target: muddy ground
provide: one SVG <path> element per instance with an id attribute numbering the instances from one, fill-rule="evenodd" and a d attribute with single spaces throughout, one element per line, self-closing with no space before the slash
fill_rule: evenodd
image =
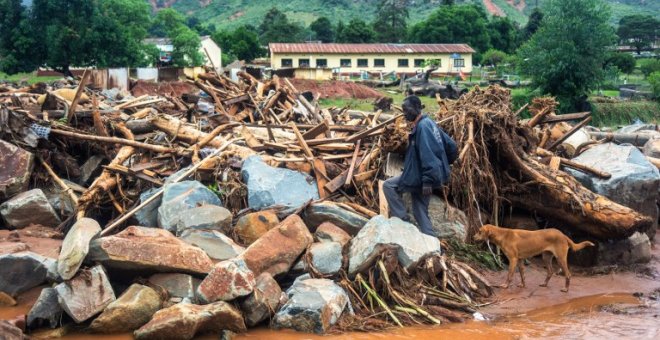
<path id="1" fill-rule="evenodd" d="M 481 312 L 488 320 L 429 327 L 394 329 L 378 333 L 350 333 L 322 336 L 298 333 L 291 331 L 276 331 L 265 328 L 253 330 L 240 335 L 235 339 L 317 339 L 321 340 L 348 339 L 425 339 L 433 338 L 498 339 L 557 338 L 603 339 L 620 338 L 653 339 L 660 338 L 660 261 L 660 242 L 656 239 L 653 248 L 653 258 L 649 264 L 625 268 L 590 269 L 574 267 L 570 293 L 560 292 L 565 279 L 561 276 L 552 277 L 549 288 L 537 286 L 544 280 L 545 270 L 540 263 L 534 260 L 526 267 L 527 288 L 517 287 L 519 276 L 515 277 L 514 283 L 508 290 L 496 289 L 496 296 L 492 303 L 482 308 Z M 0 252 L 7 251 L 18 242 L 24 243 L 33 251 L 49 257 L 57 257 L 61 240 L 35 237 L 44 234 L 38 229 L 29 229 L 13 233 L 5 230 L 0 230 Z M 36 299 L 42 287 L 38 287 L 20 296 L 16 307 L 0 308 L 0 319 L 12 319 L 28 312 L 31 305 Z M 500 284 L 506 277 L 506 271 L 485 273 L 493 283 Z M 94 336 L 93 339 L 131 339 L 130 333 L 110 336 Z M 69 334 L 64 339 L 90 339 L 89 334 Z M 210 340 L 216 337 L 202 337 Z M 594 274 L 594 271 L 607 273 Z"/>

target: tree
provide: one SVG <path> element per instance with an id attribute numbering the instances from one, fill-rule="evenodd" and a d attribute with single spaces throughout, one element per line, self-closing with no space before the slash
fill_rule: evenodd
<path id="1" fill-rule="evenodd" d="M 493 17 L 491 21 L 487 24 L 489 37 L 490 37 L 490 42 L 493 48 L 507 53 L 512 53 L 518 48 L 519 33 L 515 23 L 505 17 Z"/>
<path id="2" fill-rule="evenodd" d="M 561 110 L 572 110 L 579 101 L 579 97 L 587 96 L 603 77 L 603 65 L 608 55 L 609 49 L 617 39 L 609 23 L 610 10 L 601 0 L 548 0 L 545 4 L 544 11 L 545 15 L 541 26 L 528 42 L 519 49 L 520 60 L 523 60 L 521 67 L 523 72 L 532 76 L 532 82 L 542 93 L 557 96 L 562 104 Z"/>
<path id="3" fill-rule="evenodd" d="M 186 22 L 185 17 L 181 14 L 175 10 L 170 8 L 166 8 L 159 11 L 153 21 L 153 25 L 151 27 L 149 31 L 150 35 L 156 37 L 166 37 L 173 31 L 181 26 L 185 26 Z"/>
<path id="4" fill-rule="evenodd" d="M 455 1 L 453 0 L 442 0 L 442 5 L 450 6 L 454 5 Z"/>
<path id="5" fill-rule="evenodd" d="M 316 40 L 320 40 L 324 43 L 334 42 L 335 34 L 332 24 L 327 17 L 320 17 L 310 24 L 310 29 L 314 32 Z"/>
<path id="6" fill-rule="evenodd" d="M 409 41 L 419 43 L 466 43 L 481 53 L 485 52 L 490 46 L 490 39 L 487 27 L 488 19 L 487 15 L 482 7 L 474 5 L 458 5 L 454 6 L 441 6 L 425 20 L 418 23 L 411 27 L 409 34 Z M 474 60 L 480 60 L 479 52 L 476 54 Z"/>
<path id="7" fill-rule="evenodd" d="M 651 73 L 648 78 L 648 80 L 651 86 L 653 95 L 656 100 L 660 102 L 660 71 L 656 71 L 656 72 Z"/>
<path id="8" fill-rule="evenodd" d="M 173 47 L 172 57 L 174 65 L 179 67 L 196 66 L 203 64 L 203 56 L 199 51 L 201 44 L 201 42 L 198 34 L 186 26 L 185 25 L 181 25 L 170 32 L 169 36 L 171 40 Z"/>
<path id="9" fill-rule="evenodd" d="M 645 77 L 649 77 L 650 74 L 655 72 L 660 71 L 660 60 L 658 59 L 649 59 L 645 60 L 640 61 L 640 69 L 643 74 Z"/>
<path id="10" fill-rule="evenodd" d="M 490 49 L 484 53 L 482 57 L 482 64 L 487 65 L 492 65 L 496 67 L 497 67 L 497 65 L 507 60 L 508 56 L 505 52 L 495 49 Z"/>
<path id="11" fill-rule="evenodd" d="M 338 27 L 336 41 L 343 43 L 370 43 L 374 41 L 374 32 L 365 21 L 357 18 L 353 18 L 346 27 L 342 25 L 341 32 Z"/>
<path id="12" fill-rule="evenodd" d="M 28 13 L 21 0 L 0 0 L 0 71 L 11 74 L 31 71 L 38 67 L 40 63 L 39 53 L 35 53 L 39 50 L 35 34 L 27 19 Z"/>
<path id="13" fill-rule="evenodd" d="M 640 54 L 642 50 L 651 46 L 656 40 L 660 32 L 660 20 L 657 19 L 650 15 L 635 14 L 635 15 L 624 16 L 620 19 L 619 26 L 617 33 L 621 43 L 625 45 L 628 44 L 634 46 L 638 54 Z"/>
<path id="14" fill-rule="evenodd" d="M 539 7 L 535 7 L 532 12 L 531 12 L 527 23 L 523 30 L 523 35 L 525 40 L 527 40 L 537 31 L 540 26 L 543 19 L 543 13 Z"/>
<path id="15" fill-rule="evenodd" d="M 407 20 L 409 16 L 405 1 L 401 0 L 381 0 L 378 6 L 375 19 L 372 25 L 375 33 L 375 40 L 379 42 L 399 43 L 405 39 L 407 28 Z"/>
<path id="16" fill-rule="evenodd" d="M 626 74 L 630 74 L 634 71 L 636 64 L 635 58 L 630 54 L 626 53 L 622 53 L 613 52 L 606 60 L 604 66 L 606 68 L 609 66 L 615 66 L 622 72 Z"/>
<path id="17" fill-rule="evenodd" d="M 296 23 L 290 22 L 284 13 L 273 7 L 268 11 L 259 27 L 259 40 L 265 43 L 278 42 L 297 42 L 303 40 L 302 34 L 303 30 L 302 26 Z"/>
<path id="18" fill-rule="evenodd" d="M 237 28 L 233 32 L 225 31 L 220 31 L 215 33 L 212 38 L 223 50 L 223 55 L 228 55 L 230 62 L 236 59 L 248 61 L 251 61 L 256 58 L 263 55 L 258 36 L 254 29 L 245 25 Z"/>

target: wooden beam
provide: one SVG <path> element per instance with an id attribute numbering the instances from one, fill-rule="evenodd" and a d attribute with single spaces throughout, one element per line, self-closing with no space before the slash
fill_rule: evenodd
<path id="1" fill-rule="evenodd" d="M 544 117 L 538 124 L 554 123 L 558 122 L 582 119 L 586 118 L 586 117 L 591 115 L 591 112 L 579 112 L 581 113 L 561 114 L 563 115 L 548 116 Z"/>
<path id="2" fill-rule="evenodd" d="M 78 102 L 83 91 L 86 83 L 90 75 L 91 75 L 91 71 L 89 69 L 85 69 L 80 82 L 77 89 L 72 102 L 69 108 L 67 115 L 67 122 L 70 122 L 74 115 Z"/>
<path id="3" fill-rule="evenodd" d="M 354 152 L 353 157 L 350 164 L 344 185 L 345 187 L 349 187 L 351 183 L 356 165 L 357 160 L 361 142 L 359 139 L 356 143 Z"/>
<path id="4" fill-rule="evenodd" d="M 574 126 L 573 127 L 573 128 L 566 133 L 560 138 L 547 148 L 549 151 L 553 151 L 552 150 L 563 142 L 573 134 L 581 128 L 591 121 L 592 117 L 588 117 L 582 121 Z"/>
<path id="5" fill-rule="evenodd" d="M 389 206 L 384 193 L 383 188 L 384 180 L 378 180 L 378 184 L 379 204 L 379 213 L 387 218 L 389 218 Z"/>
<path id="6" fill-rule="evenodd" d="M 291 126 L 293 130 L 293 131 L 297 138 L 299 143 L 303 150 L 306 156 L 310 158 L 310 159 L 314 157 L 314 156 L 311 150 L 300 132 L 294 122 L 291 122 Z"/>
<path id="7" fill-rule="evenodd" d="M 305 140 L 310 140 L 324 133 L 329 130 L 329 125 L 327 121 L 323 121 L 311 129 L 310 129 L 303 134 L 302 135 Z"/>

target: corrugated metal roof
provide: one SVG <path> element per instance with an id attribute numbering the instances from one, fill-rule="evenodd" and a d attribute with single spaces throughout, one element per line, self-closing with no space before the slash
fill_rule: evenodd
<path id="1" fill-rule="evenodd" d="M 289 53 L 344 54 L 386 54 L 419 53 L 473 53 L 475 52 L 468 44 L 386 44 L 382 43 L 378 44 L 347 44 L 327 43 L 323 44 L 319 43 L 270 43 L 269 48 L 272 53 Z"/>

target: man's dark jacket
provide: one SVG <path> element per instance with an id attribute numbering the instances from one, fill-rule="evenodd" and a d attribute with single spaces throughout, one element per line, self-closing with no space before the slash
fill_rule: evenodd
<path id="1" fill-rule="evenodd" d="M 409 145 L 405 156 L 404 169 L 399 182 L 399 190 L 409 192 L 421 191 L 422 185 L 427 184 L 434 188 L 441 186 L 449 181 L 450 169 L 450 164 L 453 163 L 457 156 L 457 147 L 454 141 L 431 119 L 428 116 L 424 115 L 412 130 L 409 136 Z"/>

